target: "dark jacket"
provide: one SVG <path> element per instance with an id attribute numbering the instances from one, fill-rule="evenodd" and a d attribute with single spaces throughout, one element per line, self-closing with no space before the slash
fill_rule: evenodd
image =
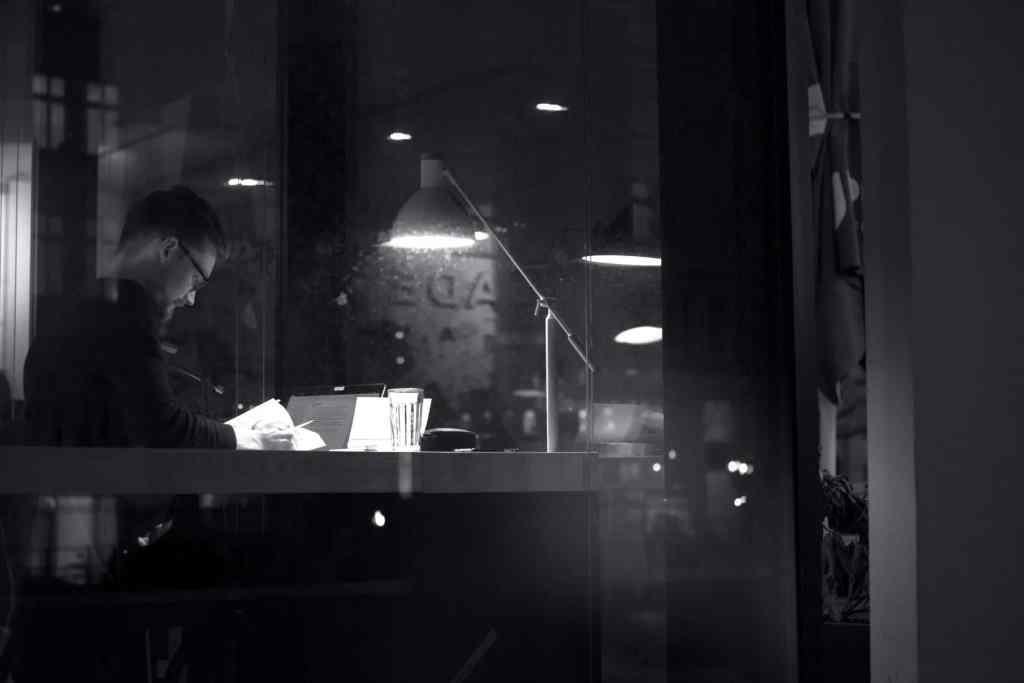
<path id="1" fill-rule="evenodd" d="M 83 302 L 68 314 L 59 334 L 34 340 L 25 363 L 26 417 L 30 443 L 38 445 L 173 448 L 236 448 L 235 434 L 229 426 L 188 412 L 176 404 L 170 388 L 167 367 L 159 345 L 160 311 L 148 293 L 134 281 L 120 280 L 102 282 L 103 297 Z"/>

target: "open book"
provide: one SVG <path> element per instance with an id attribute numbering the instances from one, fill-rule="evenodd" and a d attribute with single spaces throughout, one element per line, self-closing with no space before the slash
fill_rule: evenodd
<path id="1" fill-rule="evenodd" d="M 295 427 L 292 417 L 278 399 L 270 399 L 227 421 L 226 424 L 233 426 L 250 429 L 258 423 L 267 421 L 293 427 L 293 441 L 295 450 L 307 451 L 325 448 L 326 444 L 318 433 L 305 427 Z"/>

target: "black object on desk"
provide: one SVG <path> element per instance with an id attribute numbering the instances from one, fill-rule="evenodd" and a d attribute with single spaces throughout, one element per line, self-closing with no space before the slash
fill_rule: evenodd
<path id="1" fill-rule="evenodd" d="M 466 429 L 438 427 L 426 430 L 421 438 L 420 445 L 421 450 L 428 451 L 451 451 L 478 450 L 478 438 L 476 433 Z"/>

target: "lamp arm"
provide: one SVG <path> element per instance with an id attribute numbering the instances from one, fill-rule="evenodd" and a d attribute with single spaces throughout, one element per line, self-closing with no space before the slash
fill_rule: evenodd
<path id="1" fill-rule="evenodd" d="M 558 314 L 551 306 L 550 301 L 538 299 L 541 305 L 545 306 L 553 319 L 563 331 L 568 342 L 584 364 L 588 370 L 592 373 L 596 372 L 596 368 L 587 356 L 583 349 L 579 339 L 572 332 Z"/>
<path id="2" fill-rule="evenodd" d="M 578 338 L 572 332 L 561 317 L 553 307 L 551 301 L 541 292 L 502 241 L 493 228 L 462 188 L 449 169 L 444 168 L 443 175 L 475 217 L 486 229 L 489 234 L 535 295 L 539 306 L 545 308 L 552 319 L 563 331 L 571 347 L 592 374 L 597 370 L 587 356 Z"/>

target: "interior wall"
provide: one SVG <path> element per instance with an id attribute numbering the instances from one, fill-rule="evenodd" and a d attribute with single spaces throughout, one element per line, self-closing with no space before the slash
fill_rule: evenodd
<path id="1" fill-rule="evenodd" d="M 1024 414 L 1024 245 L 1024 208 L 1019 201 L 1021 162 L 1024 157 L 1024 97 L 1018 85 L 1024 62 L 1024 5 L 1002 2 L 964 3 L 906 0 L 905 11 L 913 312 L 915 413 L 918 492 L 918 576 L 921 680 L 1005 681 L 1020 675 L 1019 616 L 1024 604 L 1020 586 L 1024 517 L 1019 510 L 1017 484 L 1024 476 L 1021 421 Z"/>
<path id="2" fill-rule="evenodd" d="M 1017 616 L 1022 606 L 1019 563 L 1024 525 L 1013 488 L 1023 475 L 1020 417 L 1024 388 L 1024 289 L 1019 271 L 1024 264 L 1024 208 L 1019 203 L 1019 160 L 1024 157 L 1024 135 L 1020 128 L 1024 102 L 1015 78 L 1024 64 L 1024 44 L 1020 39 L 1024 8 L 1006 3 L 905 2 L 867 10 L 865 37 L 865 225 L 885 221 L 864 238 L 868 253 L 869 435 L 872 567 L 872 679 L 878 681 L 1006 681 L 1019 667 Z"/>

